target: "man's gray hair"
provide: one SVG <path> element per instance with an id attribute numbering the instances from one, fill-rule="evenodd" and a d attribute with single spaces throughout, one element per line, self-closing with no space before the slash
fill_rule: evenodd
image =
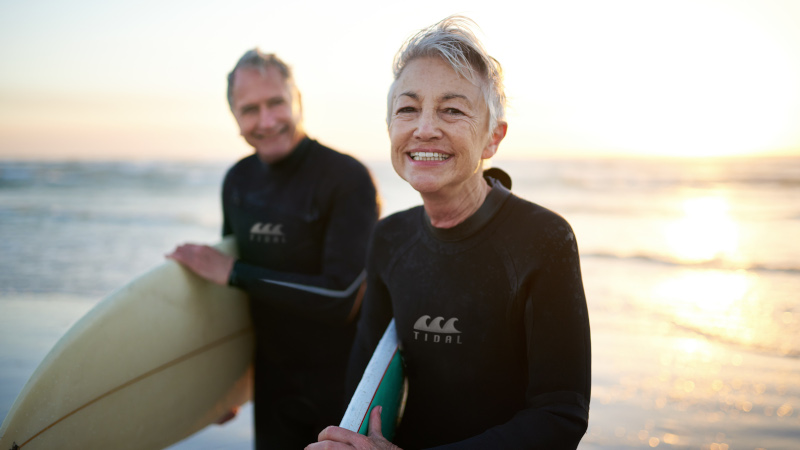
<path id="1" fill-rule="evenodd" d="M 246 52 L 239 60 L 231 72 L 227 75 L 227 97 L 230 108 L 233 112 L 233 91 L 235 74 L 238 69 L 255 69 L 263 72 L 270 67 L 276 68 L 293 90 L 293 95 L 297 94 L 296 88 L 290 67 L 274 54 L 268 54 L 261 52 L 257 47 Z"/>
<path id="2" fill-rule="evenodd" d="M 451 65 L 456 72 L 480 88 L 489 111 L 489 132 L 493 130 L 499 121 L 505 118 L 506 97 L 504 90 L 502 69 L 500 63 L 489 55 L 471 29 L 476 23 L 470 19 L 459 15 L 452 15 L 427 28 L 421 30 L 406 41 L 397 52 L 393 62 L 394 81 L 390 88 L 388 98 L 387 125 L 391 124 L 392 112 L 392 99 L 395 86 L 405 67 L 413 60 L 422 57 L 439 57 Z"/>

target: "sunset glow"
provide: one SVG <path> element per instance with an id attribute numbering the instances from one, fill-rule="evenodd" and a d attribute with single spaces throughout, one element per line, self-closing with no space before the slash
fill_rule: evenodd
<path id="1" fill-rule="evenodd" d="M 405 37 L 455 12 L 470 16 L 480 25 L 485 46 L 505 66 L 509 129 L 499 157 L 653 155 L 702 156 L 800 153 L 800 42 L 800 3 L 784 0 L 758 2 L 713 0 L 528 2 L 499 10 L 471 0 L 459 4 L 459 9 L 415 0 L 401 7 L 378 10 L 362 1 L 291 6 L 241 0 L 230 3 L 169 1 L 136 6 L 82 0 L 68 5 L 51 0 L 36 2 L 5 2 L 0 5 L 0 50 L 6 70 L 0 71 L 0 158 L 47 159 L 232 159 L 250 151 L 239 136 L 224 99 L 225 77 L 239 56 L 252 47 L 279 54 L 292 65 L 303 96 L 306 125 L 311 136 L 366 159 L 385 159 L 389 145 L 385 124 L 385 94 L 391 80 L 390 61 Z M 298 28 L 315 32 L 300 39 Z"/>
<path id="2" fill-rule="evenodd" d="M 725 256 L 729 258 L 734 257 L 738 247 L 738 227 L 736 221 L 730 217 L 728 211 L 729 207 L 725 197 L 699 197 L 686 200 L 683 205 L 684 216 L 679 220 L 665 223 L 666 240 L 671 249 L 672 253 L 680 258 L 685 262 L 704 262 Z"/>

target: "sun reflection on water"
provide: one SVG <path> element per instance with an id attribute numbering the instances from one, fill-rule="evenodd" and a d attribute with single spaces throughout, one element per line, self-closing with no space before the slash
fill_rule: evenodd
<path id="1" fill-rule="evenodd" d="M 700 264 L 714 261 L 715 268 L 687 268 L 659 281 L 653 288 L 651 298 L 671 320 L 674 325 L 708 337 L 747 346 L 774 347 L 769 329 L 772 322 L 772 312 L 763 308 L 756 283 L 758 279 L 756 274 L 735 268 L 741 260 L 739 223 L 730 214 L 731 207 L 728 198 L 720 192 L 716 194 L 688 198 L 681 204 L 682 218 L 664 225 L 665 243 L 672 259 L 681 263 Z"/>
<path id="2" fill-rule="evenodd" d="M 731 259 L 737 255 L 739 244 L 739 234 L 738 223 L 729 215 L 730 206 L 727 199 L 722 196 L 705 196 L 686 199 L 682 206 L 684 216 L 680 220 L 671 222 L 665 226 L 666 241 L 673 256 L 684 262 L 702 262 L 724 258 Z"/>
<path id="3" fill-rule="evenodd" d="M 609 448 L 629 447 L 726 449 L 731 448 L 772 448 L 770 433 L 800 437 L 800 371 L 796 370 L 800 351 L 800 313 L 796 259 L 784 259 L 783 254 L 797 253 L 795 204 L 777 221 L 761 212 L 774 209 L 772 191 L 753 192 L 720 176 L 720 183 L 710 178 L 669 190 L 670 197 L 647 196 L 652 208 L 642 202 L 634 207 L 651 215 L 620 231 L 606 233 L 621 242 L 619 251 L 609 253 L 630 258 L 597 258 L 592 262 L 597 273 L 619 275 L 595 284 L 600 287 L 590 297 L 605 320 L 605 331 L 593 335 L 593 348 L 598 350 L 592 364 L 604 381 L 592 385 L 592 400 L 599 410 L 615 419 L 590 423 L 591 442 Z M 618 329 L 621 323 L 628 326 L 635 339 Z M 627 233 L 635 226 L 640 233 Z"/>
<path id="4" fill-rule="evenodd" d="M 665 280 L 653 288 L 653 298 L 666 308 L 665 312 L 669 314 L 676 325 L 704 335 L 748 346 L 753 345 L 759 331 L 763 328 L 765 318 L 758 304 L 757 296 L 753 292 L 754 276 L 743 270 L 734 271 L 712 270 L 693 270 Z"/>

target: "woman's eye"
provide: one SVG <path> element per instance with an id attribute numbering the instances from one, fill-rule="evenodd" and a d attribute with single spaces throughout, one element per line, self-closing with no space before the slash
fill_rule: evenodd
<path id="1" fill-rule="evenodd" d="M 443 111 L 447 114 L 454 115 L 464 115 L 464 114 L 461 110 L 454 108 L 447 108 Z"/>
<path id="2" fill-rule="evenodd" d="M 397 110 L 396 112 L 397 114 L 404 113 L 410 113 L 415 111 L 416 110 L 412 107 L 408 106 L 404 107 L 402 107 Z"/>

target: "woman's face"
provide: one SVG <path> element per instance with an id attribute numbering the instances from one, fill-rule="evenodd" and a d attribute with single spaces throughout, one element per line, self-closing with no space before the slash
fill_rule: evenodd
<path id="1" fill-rule="evenodd" d="M 396 172 L 416 190 L 422 193 L 436 193 L 447 194 L 465 188 L 469 181 L 480 180 L 481 159 L 492 157 L 505 133 L 505 123 L 500 123 L 494 133 L 488 133 L 489 112 L 480 89 L 453 70 L 448 63 L 437 57 L 416 58 L 407 64 L 395 86 L 392 99 L 391 121 L 389 127 L 392 163 Z"/>

